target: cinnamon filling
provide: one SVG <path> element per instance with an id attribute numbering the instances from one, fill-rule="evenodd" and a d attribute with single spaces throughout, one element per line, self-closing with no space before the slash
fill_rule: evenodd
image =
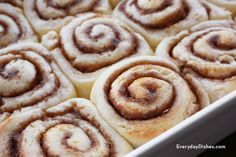
<path id="1" fill-rule="evenodd" d="M 0 48 L 3 47 L 7 46 L 9 44 L 14 43 L 23 36 L 26 30 L 23 29 L 20 23 L 21 23 L 20 19 L 16 18 L 18 17 L 13 15 L 8 15 L 7 13 L 1 12 L 0 13 L 1 14 L 9 18 L 10 19 L 14 20 L 15 24 L 16 24 L 17 28 L 19 31 L 19 33 L 15 34 L 13 34 L 13 37 L 15 38 L 8 39 L 6 39 L 10 41 L 7 41 L 7 42 L 3 40 L 3 41 L 0 46 Z M 0 20 L 0 40 L 1 42 L 1 38 L 5 35 L 7 35 L 9 28 L 10 30 L 12 26 L 8 23 L 6 23 L 8 22 L 1 19 Z M 15 35 L 16 37 L 14 37 Z"/>
<path id="2" fill-rule="evenodd" d="M 187 16 L 189 12 L 189 7 L 185 3 L 183 0 L 182 5 L 183 6 L 180 10 L 176 10 L 176 11 L 172 13 L 164 19 L 159 21 L 154 24 L 148 24 L 144 23 L 130 14 L 126 11 L 126 7 L 128 2 L 128 0 L 126 0 L 120 5 L 119 10 L 124 13 L 127 17 L 136 23 L 148 29 L 164 29 L 179 22 L 180 21 L 184 20 Z M 132 0 L 134 1 L 130 4 L 133 5 L 138 9 L 139 9 L 141 14 L 144 15 L 156 13 L 163 11 L 165 11 L 165 9 L 172 5 L 172 0 L 167 0 L 161 4 L 158 8 L 147 10 L 149 9 L 141 9 L 141 7 L 137 5 L 137 0 Z"/>
<path id="3" fill-rule="evenodd" d="M 236 49 L 236 44 L 235 40 L 229 40 L 231 39 L 224 41 L 222 41 L 219 36 L 215 35 L 216 36 L 212 36 L 209 41 L 209 42 L 211 45 L 213 47 L 217 49 L 224 50 L 231 50 Z M 235 35 L 236 37 L 236 34 Z"/>
<path id="4" fill-rule="evenodd" d="M 224 80 L 236 75 L 236 70 L 233 70 L 234 67 L 230 68 L 231 64 L 234 63 L 236 58 L 233 53 L 233 50 L 236 50 L 236 40 L 234 39 L 235 33 L 230 30 L 222 28 L 217 28 L 207 31 L 203 30 L 201 33 L 197 32 L 192 32 L 188 35 L 176 40 L 174 44 L 168 49 L 170 55 L 178 64 L 182 72 L 185 68 L 189 68 L 200 76 L 204 78 L 215 79 L 219 81 Z M 197 66 L 199 61 L 191 60 L 191 56 L 187 59 L 181 59 L 179 55 L 181 55 L 179 51 L 174 48 L 179 46 L 187 48 L 184 53 L 188 53 L 193 55 L 200 59 L 202 59 L 204 64 L 206 62 L 210 63 L 205 67 L 201 66 Z M 228 66 L 224 68 L 230 71 L 224 71 L 224 74 L 219 73 L 217 69 L 225 67 L 222 66 Z M 207 48 L 210 47 L 210 50 L 205 50 L 207 49 L 203 47 L 199 47 L 202 42 Z M 212 72 L 214 70 L 216 74 Z M 174 54 L 176 51 L 177 55 Z"/>
<path id="5" fill-rule="evenodd" d="M 162 11 L 166 9 L 168 7 L 172 5 L 172 0 L 164 0 L 163 3 L 162 3 L 156 8 L 149 9 L 145 9 L 139 6 L 138 4 L 138 0 L 133 0 L 131 4 L 131 5 L 135 5 L 135 7 L 139 9 L 142 15 L 143 14 L 149 14 Z"/>
<path id="6" fill-rule="evenodd" d="M 77 48 L 83 52 L 84 53 L 94 53 L 101 54 L 108 51 L 114 51 L 119 43 L 121 41 L 119 32 L 111 25 L 104 23 L 99 23 L 95 24 L 86 29 L 86 33 L 90 39 L 93 39 L 94 41 L 95 42 L 104 37 L 104 34 L 100 34 L 96 36 L 91 36 L 91 32 L 94 26 L 99 24 L 104 25 L 111 28 L 114 34 L 115 34 L 115 38 L 108 42 L 107 45 L 104 45 L 104 48 L 100 50 L 95 48 L 91 45 L 91 47 L 84 46 L 83 43 L 82 43 L 77 40 L 76 41 L 75 32 L 74 35 L 74 41 L 76 44 Z"/>
<path id="7" fill-rule="evenodd" d="M 134 63 L 124 68 L 119 71 L 113 72 L 107 82 L 106 85 L 103 90 L 105 91 L 107 97 L 105 98 L 107 102 L 109 102 L 116 112 L 122 117 L 123 117 L 128 120 L 145 120 L 155 118 L 162 115 L 168 113 L 169 109 L 175 100 L 176 95 L 175 94 L 175 90 L 173 87 L 173 94 L 171 98 L 169 98 L 169 100 L 167 104 L 163 104 L 163 106 L 165 106 L 162 111 L 158 111 L 161 109 L 157 108 L 155 109 L 157 110 L 152 110 L 152 111 L 140 114 L 136 113 L 132 114 L 132 110 L 128 113 L 126 109 L 127 108 L 120 107 L 120 105 L 115 101 L 115 97 L 111 95 L 111 87 L 112 83 L 116 80 L 119 75 L 131 68 L 137 65 L 142 65 L 149 64 L 163 66 L 172 69 L 172 68 L 160 63 L 150 62 L 141 61 L 141 62 Z M 159 78 L 156 74 L 152 73 L 148 73 L 147 75 L 141 75 L 133 73 L 133 76 L 129 77 L 131 78 L 119 87 L 120 91 L 119 89 L 120 96 L 126 99 L 127 99 L 127 103 L 130 102 L 139 103 L 137 104 L 146 106 L 151 103 L 155 101 L 158 95 L 157 88 L 157 86 L 152 85 L 154 84 L 145 83 L 144 86 L 148 91 L 147 97 L 140 99 L 135 99 L 135 96 L 131 94 L 128 90 L 128 88 L 133 81 L 139 78 L 146 77 L 148 77 L 165 81 L 170 84 L 172 83 L 166 80 L 163 80 L 163 78 Z"/>
<path id="8" fill-rule="evenodd" d="M 115 151 L 114 144 L 111 139 L 106 133 L 100 126 L 98 122 L 94 119 L 91 121 L 92 120 L 87 118 L 89 117 L 80 117 L 80 118 L 76 115 L 73 114 L 80 114 L 75 112 L 72 114 L 67 112 L 64 116 L 63 114 L 58 117 L 58 115 L 53 115 L 55 116 L 50 118 L 48 117 L 43 117 L 39 120 L 46 123 L 48 121 L 59 121 L 55 123 L 57 124 L 52 125 L 42 132 L 39 134 L 41 134 L 39 139 L 34 139 L 40 142 L 41 147 L 43 151 L 42 153 L 46 156 L 53 156 L 52 152 L 49 152 L 49 150 L 48 145 L 44 142 L 46 142 L 45 136 L 48 131 L 58 125 L 65 124 L 71 125 L 77 127 L 78 127 L 84 131 L 91 141 L 91 145 L 88 149 L 84 150 L 81 150 L 70 145 L 67 141 L 72 137 L 72 133 L 66 132 L 65 132 L 61 141 L 57 141 L 55 142 L 59 142 L 66 147 L 66 149 L 77 152 L 86 153 L 90 152 L 91 151 L 97 147 L 99 147 L 99 142 L 95 134 L 87 128 L 85 127 L 80 127 L 74 120 L 74 118 L 78 118 L 87 122 L 88 124 L 97 128 L 99 132 L 105 139 L 108 144 L 107 144 L 109 152 L 106 152 L 106 156 L 115 156 Z M 23 132 L 29 124 L 30 126 L 33 121 L 29 123 L 21 126 L 23 126 L 20 130 L 13 133 L 12 134 L 9 139 L 9 147 L 10 155 L 14 157 L 18 157 L 21 153 L 25 151 L 26 150 L 21 150 L 22 148 L 21 146 L 22 142 Z M 68 116 L 68 114 L 70 115 L 72 116 Z"/>
<path id="9" fill-rule="evenodd" d="M 107 67 L 113 64 L 118 61 L 130 56 L 136 53 L 136 52 L 139 47 L 139 40 L 136 35 L 129 30 L 125 29 L 123 30 L 128 32 L 131 38 L 130 45 L 131 45 L 126 52 L 126 54 L 118 58 L 114 61 L 105 61 L 98 64 L 99 63 L 89 63 L 85 61 L 81 62 L 81 64 L 77 65 L 73 64 L 73 61 L 77 59 L 78 58 L 69 58 L 66 51 L 63 47 L 63 44 L 62 47 L 61 47 L 63 51 L 62 52 L 66 59 L 70 61 L 71 62 L 73 67 L 83 73 L 91 73 L 96 71 L 102 68 Z M 118 46 L 122 39 L 121 40 L 120 34 L 115 28 L 115 27 L 109 24 L 103 23 L 96 23 L 99 24 L 104 25 L 110 28 L 113 32 L 115 36 L 115 37 L 106 44 L 102 49 L 98 49 L 92 45 L 89 47 L 85 45 L 76 39 L 75 33 L 73 33 L 73 40 L 78 50 L 80 50 L 82 53 L 87 54 L 93 55 L 94 54 L 98 54 L 102 55 L 106 53 L 110 53 L 116 50 Z M 95 24 L 86 29 L 86 33 L 90 39 L 94 40 L 94 42 L 98 41 L 100 39 L 104 36 L 104 34 L 100 34 L 96 36 L 91 37 L 91 32 L 93 28 L 96 24 Z M 78 56 L 79 58 L 79 53 Z"/>
<path id="10" fill-rule="evenodd" d="M 175 98 L 175 96 L 173 95 L 167 99 L 169 99 L 164 105 L 163 103 L 164 108 L 161 108 L 157 107 L 153 110 L 139 111 L 131 109 L 126 109 L 124 104 L 120 104 L 120 103 L 116 101 L 115 96 L 120 96 L 126 99 L 126 103 L 128 103 L 132 102 L 139 105 L 148 107 L 150 103 L 151 104 L 154 103 L 158 96 L 158 85 L 155 85 L 155 82 L 153 82 L 147 79 L 148 82 L 144 82 L 141 84 L 142 88 L 145 88 L 145 92 L 141 91 L 141 89 L 138 89 L 137 85 L 132 90 L 131 87 L 134 81 L 140 79 L 147 77 L 147 78 L 160 79 L 155 73 L 150 73 L 146 75 L 134 74 L 129 78 L 125 84 L 122 84 L 119 91 L 120 95 L 118 95 L 114 96 L 110 91 L 109 95 L 109 99 L 114 108 L 116 108 L 116 109 L 120 115 L 126 119 L 131 120 L 145 120 L 154 118 L 159 116 L 163 114 L 163 112 L 170 108 Z M 162 80 L 167 82 L 170 84 L 172 83 L 166 80 Z M 128 105 L 127 108 L 129 108 Z"/>
<path id="11" fill-rule="evenodd" d="M 57 11 L 61 11 L 65 12 L 65 15 L 70 16 L 75 16 L 74 12 L 72 15 L 71 11 L 71 7 L 78 5 L 83 2 L 75 0 L 71 0 L 69 1 L 64 3 L 62 2 L 58 2 L 54 0 L 46 0 L 45 2 L 47 7 L 49 8 L 53 8 L 59 10 Z M 36 0 L 35 1 L 33 10 L 35 10 L 37 14 L 40 18 L 40 19 L 47 20 L 54 20 L 62 18 L 66 17 L 64 16 L 59 16 L 59 15 L 55 18 L 50 17 L 50 14 L 49 17 L 43 14 L 38 7 Z M 101 0 L 94 0 L 88 5 L 86 10 L 77 10 L 76 14 L 85 12 L 92 11 L 96 8 L 100 1 Z M 46 7 L 45 9 L 47 9 Z"/>
<path id="12" fill-rule="evenodd" d="M 48 75 L 54 75 L 52 76 L 55 81 L 53 87 L 55 88 L 51 90 L 52 92 L 38 96 L 37 95 L 35 99 L 27 99 L 23 101 L 23 100 L 17 103 L 19 104 L 15 104 L 15 107 L 12 106 L 13 104 L 10 105 L 13 107 L 8 108 L 7 106 L 11 98 L 15 100 L 16 99 L 20 98 L 20 96 L 25 94 L 25 93 L 38 90 L 46 84 L 49 80 L 48 76 L 43 76 L 45 75 L 43 71 L 39 69 L 41 69 L 38 64 L 34 64 L 34 60 L 31 58 L 17 52 L 17 50 L 13 52 L 16 57 L 13 57 L 14 60 L 9 60 L 10 58 L 3 60 L 3 63 L 0 63 L 0 77 L 2 77 L 5 81 L 7 80 L 12 81 L 14 78 L 14 82 L 17 82 L 17 79 L 21 79 L 21 73 L 18 71 L 21 69 L 15 69 L 14 71 L 14 68 L 17 64 L 17 59 L 21 63 L 33 64 L 35 69 L 34 70 L 36 71 L 35 76 L 32 76 L 32 80 L 29 80 L 24 83 L 28 83 L 20 86 L 22 87 L 20 88 L 19 88 L 14 91 L 13 91 L 9 89 L 7 93 L 2 93 L 2 95 L 0 90 L 0 102 L 1 100 L 0 108 L 0 112 L 9 112 L 11 113 L 18 109 L 29 106 L 36 105 L 40 102 L 48 99 L 54 95 L 56 93 L 60 86 L 60 82 L 55 74 L 52 72 Z M 6 65 L 10 65 L 9 66 L 7 70 L 5 69 Z M 49 63 L 51 60 L 47 57 L 44 59 L 48 59 Z M 20 49 L 19 52 L 21 51 Z M 11 65 L 9 64 L 12 63 Z"/>

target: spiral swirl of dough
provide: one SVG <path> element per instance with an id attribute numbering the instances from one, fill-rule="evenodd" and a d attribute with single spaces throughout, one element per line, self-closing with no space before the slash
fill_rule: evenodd
<path id="1" fill-rule="evenodd" d="M 113 18 L 109 16 L 97 14 L 89 13 L 77 18 L 64 27 L 60 33 L 60 42 L 57 47 L 61 47 L 53 50 L 52 53 L 58 64 L 61 68 L 64 73 L 72 80 L 77 87 L 78 93 L 81 97 L 89 97 L 90 90 L 95 80 L 106 68 L 115 63 L 121 60 L 132 57 L 136 56 L 147 55 L 151 55 L 154 53 L 144 39 L 140 35 L 133 32 L 124 24 L 118 20 Z"/>
<path id="2" fill-rule="evenodd" d="M 215 19 L 227 19 L 231 18 L 230 13 L 221 8 L 209 3 L 204 0 L 124 0 L 117 6 L 114 12 L 114 16 L 124 21 L 131 27 L 142 34 L 148 41 L 153 48 L 163 39 L 168 36 L 175 35 L 181 31 L 188 29 L 197 24 L 204 21 Z"/>
<path id="3" fill-rule="evenodd" d="M 212 103 L 213 102 L 218 99 L 232 91 L 236 89 L 236 61 L 235 63 L 236 55 L 236 27 L 233 21 L 223 21 L 214 21 L 204 22 L 192 28 L 191 30 L 182 32 L 175 37 L 171 37 L 164 40 L 160 44 L 157 48 L 156 53 L 157 56 L 164 57 L 169 59 L 175 62 L 178 66 L 182 68 L 183 73 L 189 74 L 199 81 L 207 90 Z"/>
<path id="4" fill-rule="evenodd" d="M 199 110 L 202 105 L 208 103 L 208 98 L 204 92 L 200 92 L 202 87 L 194 86 L 190 87 L 186 81 L 178 73 L 178 68 L 173 63 L 161 58 L 148 56 L 144 57 L 136 57 L 129 60 L 123 61 L 113 66 L 106 72 L 97 79 L 91 93 L 91 99 L 97 107 L 102 116 L 106 119 L 108 123 L 112 126 L 135 147 L 139 146 L 162 133 L 190 116 Z"/>
<path id="5" fill-rule="evenodd" d="M 119 157 L 123 156 L 133 149 L 132 147 L 109 126 L 101 117 L 96 110 L 93 104 L 89 100 L 83 99 L 71 99 L 55 107 L 50 108 L 44 112 L 44 111 L 38 109 L 22 112 L 11 116 L 0 125 L 0 136 L 1 148 L 0 146 L 1 155 L 5 157 L 19 156 L 24 157 L 31 157 L 33 153 L 35 157 L 60 156 L 64 157 L 68 156 L 72 157 L 85 156 L 104 156 Z"/>
<path id="6" fill-rule="evenodd" d="M 27 18 L 30 22 L 39 35 L 42 37 L 42 35 L 48 32 L 53 30 L 59 32 L 61 28 L 71 21 L 71 20 L 75 18 L 73 17 L 80 13 L 91 12 L 109 13 L 110 11 L 110 6 L 108 0 L 55 0 L 32 0 L 28 1 L 24 1 L 24 11 Z"/>
<path id="7" fill-rule="evenodd" d="M 4 115 L 4 113 L 12 113 L 16 110 L 19 110 L 25 107 L 38 107 L 47 108 L 55 105 L 65 100 L 76 96 L 75 91 L 73 86 L 65 76 L 61 72 L 51 56 L 49 54 L 48 50 L 39 44 L 33 43 L 23 43 L 19 44 L 14 44 L 5 48 L 0 50 L 0 82 L 1 86 L 0 91 L 0 113 Z"/>
<path id="8" fill-rule="evenodd" d="M 0 2 L 0 48 L 2 48 L 7 46 L 13 43 L 21 42 L 26 41 L 35 42 L 37 41 L 37 37 L 34 33 L 32 29 L 19 8 L 17 8 L 9 4 Z"/>

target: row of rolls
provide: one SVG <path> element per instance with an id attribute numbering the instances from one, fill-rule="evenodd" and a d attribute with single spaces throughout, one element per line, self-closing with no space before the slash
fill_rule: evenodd
<path id="1" fill-rule="evenodd" d="M 122 156 L 152 139 L 236 89 L 236 25 L 234 19 L 236 1 L 216 0 L 124 0 L 117 1 L 99 0 L 49 0 L 0 0 L 0 153 L 0 157 L 25 156 L 77 156 Z"/>
<path id="2" fill-rule="evenodd" d="M 0 42 L 0 47 L 4 47 L 12 43 L 19 41 L 25 41 L 25 40 L 37 42 L 39 40 L 50 31 L 54 31 L 60 33 L 61 29 L 79 15 L 89 12 L 111 15 L 115 18 L 122 20 L 127 25 L 135 31 L 143 35 L 154 50 L 158 44 L 166 37 L 175 35 L 181 31 L 188 29 L 197 24 L 205 21 L 212 20 L 230 19 L 234 18 L 236 11 L 236 2 L 233 0 L 230 1 L 226 0 L 163 0 L 116 0 L 112 1 L 104 0 L 83 0 L 79 1 L 75 0 L 70 0 L 66 1 L 62 0 L 33 0 L 29 1 L 25 0 L 0 0 L 1 6 L 0 10 L 1 12 L 1 36 L 5 35 Z"/>

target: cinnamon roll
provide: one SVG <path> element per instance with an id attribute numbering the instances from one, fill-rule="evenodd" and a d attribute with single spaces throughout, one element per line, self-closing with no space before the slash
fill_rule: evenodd
<path id="1" fill-rule="evenodd" d="M 90 93 L 93 83 L 100 74 L 111 65 L 121 60 L 128 58 L 135 57 L 133 56 L 153 55 L 153 52 L 141 35 L 134 33 L 124 24 L 118 20 L 113 18 L 109 16 L 97 14 L 89 13 L 81 16 L 75 19 L 62 29 L 59 36 L 55 33 L 51 32 L 43 37 L 43 42 L 48 48 L 52 49 L 52 54 L 62 70 L 67 76 L 73 82 L 77 89 L 78 93 L 80 97 L 89 98 Z M 60 41 L 56 40 L 60 37 Z"/>
<path id="2" fill-rule="evenodd" d="M 29 111 L 21 112 L 10 117 L 0 125 L 0 138 L 1 148 L 0 146 L 1 156 L 8 157 L 18 156 L 23 157 L 31 157 L 32 155 L 36 157 L 47 157 L 56 156 L 69 157 L 92 156 L 104 156 L 119 157 L 123 156 L 133 149 L 132 147 L 109 126 L 100 116 L 93 105 L 89 100 L 81 99 L 73 99 L 58 105 L 43 112 L 41 109 L 36 109 Z"/>
<path id="3" fill-rule="evenodd" d="M 6 47 L 7 46 L 13 43 L 21 42 L 26 41 L 35 42 L 37 41 L 37 37 L 34 33 L 32 29 L 26 19 L 22 13 L 22 10 L 7 3 L 1 3 L 0 1 L 0 48 Z"/>
<path id="4" fill-rule="evenodd" d="M 48 50 L 39 44 L 33 43 L 23 43 L 19 44 L 14 44 L 3 49 L 0 49 L 0 113 L 0 121 L 4 120 L 12 113 L 17 110 L 26 109 L 30 109 L 35 107 L 39 107 L 43 109 L 56 105 L 61 102 L 73 97 L 76 97 L 76 93 L 74 87 L 59 69 L 53 59 L 49 54 Z"/>
<path id="5" fill-rule="evenodd" d="M 65 25 L 71 21 L 74 17 L 75 16 L 80 13 L 91 12 L 110 13 L 111 9 L 110 10 L 110 5 L 108 0 L 66 0 L 68 1 L 62 0 L 64 1 L 58 0 L 28 0 L 30 1 L 25 0 L 23 5 L 25 14 L 27 18 L 30 22 L 31 24 L 40 36 L 40 37 L 44 34 L 48 32 L 53 30 L 59 32 L 60 29 Z"/>
<path id="6" fill-rule="evenodd" d="M 210 2 L 218 6 L 226 9 L 230 11 L 231 13 L 232 11 L 232 15 L 235 16 L 236 14 L 236 0 L 207 0 Z"/>
<path id="7" fill-rule="evenodd" d="M 207 92 L 212 103 L 227 94 L 236 89 L 236 61 L 235 63 L 236 55 L 236 26 L 233 21 L 228 21 L 220 20 L 218 21 L 212 21 L 204 22 L 194 27 L 188 31 L 181 32 L 178 36 L 168 38 L 162 41 L 156 50 L 156 55 L 158 56 L 167 58 L 173 61 L 182 69 L 182 73 L 190 78 L 191 82 L 197 82 L 201 84 Z"/>
<path id="8" fill-rule="evenodd" d="M 137 57 L 127 60 L 126 60 L 114 65 L 99 77 L 96 81 L 92 89 L 91 98 L 98 110 L 107 122 L 114 128 L 135 147 L 137 147 L 157 136 L 195 113 L 203 106 L 209 103 L 207 95 L 202 88 L 202 87 L 195 84 L 195 86 L 189 86 L 187 82 L 178 73 L 178 68 L 171 62 L 162 58 L 150 56 L 146 56 L 142 57 Z"/>
<path id="9" fill-rule="evenodd" d="M 197 24 L 204 21 L 216 19 L 230 19 L 230 13 L 221 8 L 209 3 L 204 0 L 123 0 L 115 9 L 113 15 L 119 18 L 127 23 L 131 27 L 135 30 L 143 35 L 147 40 L 152 47 L 152 48 L 156 48 L 157 44 L 166 37 L 170 36 L 175 35 L 181 31 L 188 29 Z"/>

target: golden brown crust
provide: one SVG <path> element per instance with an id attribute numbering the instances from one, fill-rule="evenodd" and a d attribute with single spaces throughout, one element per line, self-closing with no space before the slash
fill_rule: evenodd
<path id="1" fill-rule="evenodd" d="M 162 58 L 151 57 L 145 56 L 147 57 L 136 57 L 119 63 L 111 67 L 110 69 L 97 79 L 91 93 L 91 99 L 95 104 L 101 114 L 111 126 L 112 126 L 135 147 L 139 146 L 162 133 L 193 114 L 199 110 L 201 105 L 205 105 L 209 103 L 208 97 L 198 97 L 206 94 L 199 89 L 196 94 L 192 89 L 196 88 L 198 89 L 198 85 L 191 87 L 188 84 L 178 73 L 179 69 L 172 63 Z"/>

